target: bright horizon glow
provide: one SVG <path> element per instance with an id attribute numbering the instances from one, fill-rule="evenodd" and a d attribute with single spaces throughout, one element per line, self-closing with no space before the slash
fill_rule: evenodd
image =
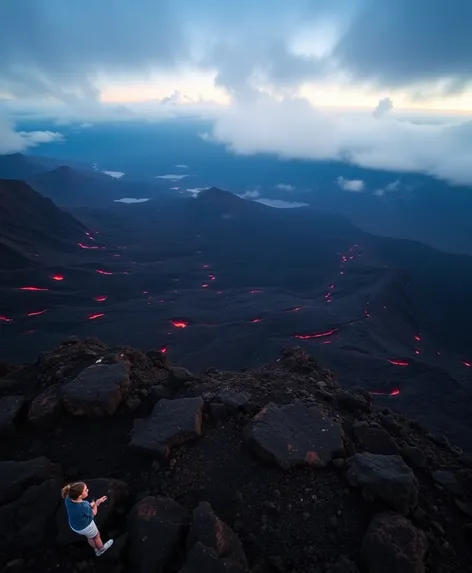
<path id="1" fill-rule="evenodd" d="M 215 73 L 201 73 L 194 70 L 180 75 L 173 74 L 150 79 L 146 81 L 129 81 L 125 80 L 110 82 L 102 81 L 99 90 L 101 104 L 133 104 L 159 102 L 169 97 L 169 104 L 180 106 L 202 102 L 224 107 L 232 105 L 233 99 L 227 90 L 215 85 Z M 414 101 L 405 91 L 398 90 L 387 92 L 353 87 L 342 81 L 333 82 L 305 83 L 296 90 L 294 95 L 307 99 L 311 105 L 318 108 L 365 109 L 374 109 L 380 99 L 389 97 L 393 100 L 396 110 L 411 111 L 446 112 L 466 114 L 472 114 L 472 89 L 460 95 L 441 98 L 434 98 Z M 268 88 L 260 89 L 274 97 L 282 97 Z"/>

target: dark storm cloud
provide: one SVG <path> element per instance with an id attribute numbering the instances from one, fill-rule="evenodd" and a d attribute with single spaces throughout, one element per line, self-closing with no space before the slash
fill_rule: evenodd
<path id="1" fill-rule="evenodd" d="M 376 0 L 368 0 L 355 18 L 335 49 L 334 56 L 343 67 L 352 73 L 355 79 L 369 80 L 383 87 L 395 87 L 412 86 L 425 82 L 433 82 L 444 80 L 443 93 L 448 94 L 464 90 L 472 79 L 472 2 L 467 0 Z"/>
<path id="2" fill-rule="evenodd" d="M 330 70 L 339 69 L 352 77 L 385 87 L 411 87 L 416 98 L 428 97 L 431 92 L 424 82 L 444 79 L 443 91 L 449 93 L 464 90 L 472 76 L 472 35 L 469 31 L 472 14 L 472 0 L 342 0 L 294 0 L 276 3 L 272 0 L 39 0 L 3 0 L 0 4 L 0 91 L 24 97 L 50 94 L 67 102 L 98 99 L 97 83 L 113 79 L 124 81 L 145 78 L 147 74 L 198 67 L 215 71 L 218 84 L 238 96 L 253 95 L 255 85 L 270 85 L 283 89 L 297 87 L 301 82 L 322 77 Z M 294 53 L 291 45 L 301 35 L 316 40 L 323 35 L 321 29 L 325 24 L 337 30 L 339 36 L 332 52 L 319 56 Z"/>

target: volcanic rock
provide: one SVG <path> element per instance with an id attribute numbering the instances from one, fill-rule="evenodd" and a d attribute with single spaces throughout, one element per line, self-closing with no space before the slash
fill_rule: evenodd
<path id="1" fill-rule="evenodd" d="M 355 563 L 351 560 L 344 556 L 341 556 L 331 568 L 326 573 L 360 573 Z"/>
<path id="2" fill-rule="evenodd" d="M 234 562 L 238 563 L 244 567 L 247 567 L 246 557 L 242 546 L 238 536 L 232 529 L 219 519 L 219 518 L 214 512 L 210 504 L 206 502 L 201 502 L 193 512 L 193 518 L 192 525 L 187 540 L 187 549 L 190 551 L 195 544 L 199 542 L 215 551 L 218 557 L 227 558 Z"/>
<path id="3" fill-rule="evenodd" d="M 264 461 L 275 461 L 282 469 L 288 469 L 297 465 L 309 465 L 315 467 L 325 467 L 335 455 L 343 451 L 343 432 L 340 426 L 327 417 L 315 406 L 308 406 L 297 402 L 284 406 L 278 407 L 274 403 L 270 403 L 257 414 L 246 428 L 244 433 L 245 441 Z"/>
<path id="4" fill-rule="evenodd" d="M 405 514 L 416 505 L 418 494 L 418 483 L 412 470 L 399 455 L 383 455 L 368 453 L 358 453 L 348 459 L 349 469 L 346 476 L 351 485 L 360 487 L 376 497 L 385 501 L 398 511 Z"/>
<path id="5" fill-rule="evenodd" d="M 94 500 L 106 495 L 108 497 L 107 501 L 99 506 L 97 514 L 94 519 L 99 530 L 103 528 L 110 518 L 115 508 L 124 502 L 128 495 L 128 485 L 124 482 L 119 480 L 104 478 L 87 480 L 87 485 L 90 491 L 88 501 Z M 56 519 L 57 529 L 58 530 L 57 541 L 58 545 L 68 545 L 79 541 L 83 538 L 71 530 L 68 524 L 67 514 L 64 503 L 61 503 Z"/>
<path id="6" fill-rule="evenodd" d="M 18 416 L 26 402 L 24 396 L 6 396 L 0 399 L 0 436 L 7 436 L 15 434 L 16 432 L 15 422 Z"/>
<path id="7" fill-rule="evenodd" d="M 434 481 L 444 489 L 453 495 L 461 495 L 465 492 L 462 486 L 451 472 L 440 470 L 436 470 L 431 473 Z"/>
<path id="8" fill-rule="evenodd" d="M 172 447 L 197 437 L 201 435 L 202 417 L 204 403 L 201 397 L 170 400 L 162 399 L 156 404 L 150 416 L 143 420 L 137 420 L 131 434 L 130 448 L 154 455 L 168 456 Z"/>
<path id="9" fill-rule="evenodd" d="M 228 559 L 220 558 L 215 550 L 202 544 L 201 542 L 197 542 L 189 554 L 186 563 L 179 573 L 244 573 L 248 569 L 237 562 Z"/>
<path id="10" fill-rule="evenodd" d="M 59 391 L 56 387 L 52 386 L 47 389 L 33 400 L 30 406 L 28 417 L 29 421 L 33 426 L 45 428 L 52 425 L 62 412 L 62 403 Z"/>
<path id="11" fill-rule="evenodd" d="M 411 522 L 402 516 L 394 514 L 379 514 L 373 518 L 363 539 L 361 553 L 364 564 L 369 573 L 425 573 L 424 558 L 427 548 L 427 541 L 424 533 L 413 526 Z"/>
<path id="12" fill-rule="evenodd" d="M 25 461 L 0 461 L 0 505 L 11 502 L 18 498 L 29 486 L 40 483 L 48 479 L 59 479 L 61 475 L 61 469 L 59 465 L 51 463 L 46 457 L 40 457 Z"/>
<path id="13" fill-rule="evenodd" d="M 345 409 L 350 411 L 354 411 L 359 410 L 365 412 L 369 412 L 371 409 L 371 403 L 362 396 L 347 391 L 343 391 L 338 394 L 337 399 L 339 405 Z"/>
<path id="14" fill-rule="evenodd" d="M 194 376 L 188 369 L 181 367 L 174 366 L 176 367 L 170 367 L 167 381 L 169 385 L 174 387 L 183 386 L 187 382 L 193 380 Z"/>
<path id="15" fill-rule="evenodd" d="M 250 399 L 248 395 L 244 393 L 238 392 L 231 390 L 226 390 L 218 393 L 216 397 L 217 400 L 229 408 L 235 410 L 239 410 L 244 408 L 248 403 Z"/>
<path id="16" fill-rule="evenodd" d="M 401 453 L 406 462 L 413 468 L 421 469 L 425 468 L 427 464 L 427 460 L 426 456 L 423 451 L 419 448 L 410 446 L 405 446 L 407 447 L 402 448 Z"/>
<path id="17" fill-rule="evenodd" d="M 67 411 L 73 415 L 85 416 L 95 418 L 114 414 L 122 401 L 126 396 L 130 383 L 128 368 L 124 361 L 109 365 L 97 364 L 90 366 L 81 372 L 73 381 L 66 384 L 62 389 L 63 400 Z"/>
<path id="18" fill-rule="evenodd" d="M 132 570 L 136 573 L 154 573 L 162 571 L 164 567 L 168 565 L 183 539 L 185 534 L 187 517 L 187 511 L 172 499 L 161 497 L 154 497 L 150 496 L 142 499 L 132 508 L 128 522 L 128 526 L 130 541 L 130 558 L 132 565 Z"/>
<path id="19" fill-rule="evenodd" d="M 0 507 L 0 552 L 13 548 L 20 551 L 40 548 L 47 534 L 46 525 L 53 516 L 60 501 L 61 482 L 51 479 L 37 485 L 31 486 L 15 501 Z"/>
<path id="20" fill-rule="evenodd" d="M 398 446 L 388 432 L 382 428 L 377 426 L 371 426 L 366 422 L 358 422 L 352 425 L 352 431 L 355 437 L 362 449 L 368 452 L 376 454 L 383 454 L 387 455 L 392 454 L 397 454 L 399 450 Z"/>

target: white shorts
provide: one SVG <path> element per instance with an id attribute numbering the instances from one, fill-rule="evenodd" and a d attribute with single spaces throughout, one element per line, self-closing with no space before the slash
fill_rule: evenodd
<path id="1" fill-rule="evenodd" d="M 95 538 L 99 533 L 99 532 L 96 525 L 94 521 L 92 521 L 87 527 L 79 531 L 72 528 L 71 529 L 76 533 L 80 535 L 86 536 L 88 538 Z"/>

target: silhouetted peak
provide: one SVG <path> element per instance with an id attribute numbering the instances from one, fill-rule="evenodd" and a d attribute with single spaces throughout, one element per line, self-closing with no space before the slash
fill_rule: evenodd
<path id="1" fill-rule="evenodd" d="M 201 191 L 198 196 L 198 200 L 203 201 L 210 202 L 216 205 L 234 205 L 243 203 L 245 200 L 228 191 L 222 190 L 215 187 L 211 187 L 211 188 Z"/>

